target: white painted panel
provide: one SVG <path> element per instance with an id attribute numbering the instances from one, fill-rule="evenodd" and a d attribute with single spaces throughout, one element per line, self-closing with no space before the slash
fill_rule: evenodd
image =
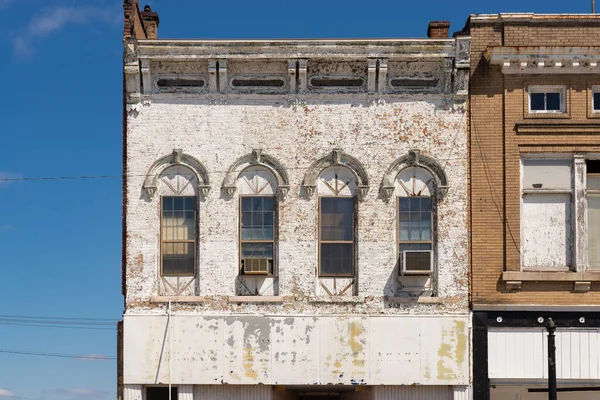
<path id="1" fill-rule="evenodd" d="M 420 381 L 421 377 L 431 379 L 432 370 L 421 367 L 420 353 L 421 331 L 421 323 L 420 319 L 375 318 L 371 320 L 371 332 L 377 332 L 377 340 L 371 341 L 370 352 L 370 358 L 374 367 L 371 371 L 371 379 L 377 381 L 408 383 Z M 385 334 L 386 331 L 394 334 Z"/>
<path id="2" fill-rule="evenodd" d="M 468 316 L 421 317 L 417 316 L 364 316 L 360 317 L 314 316 L 266 317 L 258 316 L 206 316 L 174 314 L 171 319 L 171 341 L 165 315 L 125 315 L 124 384 L 147 384 L 166 383 L 170 377 L 172 383 L 182 385 L 214 384 L 315 385 L 333 384 L 398 385 L 465 385 L 469 383 L 469 340 Z M 169 364 L 169 348 L 173 356 Z"/>
<path id="3" fill-rule="evenodd" d="M 544 328 L 534 329 L 524 329 L 490 329 L 488 333 L 488 353 L 489 373 L 490 379 L 546 379 L 548 375 L 547 366 L 547 333 Z M 558 329 L 556 335 L 557 379 L 600 379 L 598 372 L 598 341 L 600 337 L 600 329 Z"/>
<path id="4" fill-rule="evenodd" d="M 452 387 L 446 386 L 377 386 L 372 388 L 373 394 L 373 400 L 395 400 L 399 399 L 406 400 L 453 400 L 453 394 Z"/>
<path id="5" fill-rule="evenodd" d="M 523 196 L 522 213 L 522 262 L 524 267 L 543 268 L 563 267 L 571 265 L 571 196 L 567 194 L 527 194 Z"/>
<path id="6" fill-rule="evenodd" d="M 315 383 L 319 381 L 319 339 L 319 329 L 318 318 L 314 317 L 280 317 L 273 318 L 272 343 L 273 364 L 279 366 L 272 369 L 272 378 L 274 383 L 283 382 L 290 384 L 301 384 L 309 382 Z"/>
<path id="7" fill-rule="evenodd" d="M 173 370 L 171 375 L 173 383 L 184 383 L 193 382 L 195 376 L 201 375 L 215 383 L 221 382 L 223 375 L 223 348 L 222 343 L 224 335 L 224 327 L 225 321 L 221 318 L 205 317 L 201 319 L 191 319 L 184 316 L 172 315 L 171 320 L 171 332 L 173 339 L 171 345 L 173 356 L 171 366 Z M 195 351 L 189 351 L 191 347 Z"/>
<path id="8" fill-rule="evenodd" d="M 468 324 L 464 321 L 448 318 L 437 321 L 426 318 L 421 318 L 421 336 L 420 353 L 422 381 L 428 384 L 458 384 L 453 382 L 459 381 L 468 383 L 469 377 L 469 343 Z"/>
<path id="9" fill-rule="evenodd" d="M 270 319 L 258 317 L 244 316 L 243 318 L 229 317 L 225 318 L 224 335 L 224 383 L 245 384 L 263 382 L 270 382 L 271 358 L 270 344 L 271 340 Z"/>
<path id="10" fill-rule="evenodd" d="M 365 317 L 340 317 L 336 318 L 323 318 L 320 322 L 320 367 L 319 382 L 326 384 L 337 384 L 347 382 L 360 384 L 369 382 L 368 368 L 369 362 L 368 336 L 369 332 L 369 319 Z"/>

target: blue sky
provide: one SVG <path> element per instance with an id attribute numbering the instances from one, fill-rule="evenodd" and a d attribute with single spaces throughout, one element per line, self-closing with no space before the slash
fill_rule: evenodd
<path id="1" fill-rule="evenodd" d="M 6 315 L 118 319 L 123 309 L 120 291 L 121 246 L 121 183 L 119 178 L 27 181 L 2 181 L 8 178 L 108 175 L 121 175 L 121 60 L 122 8 L 120 0 L 0 0 L 0 75 L 2 79 L 0 102 L 0 300 L 0 399 L 95 400 L 114 399 L 116 395 L 116 366 L 114 360 L 96 356 L 89 360 L 2 353 L 7 350 L 47 353 L 114 356 L 116 352 L 116 333 L 114 329 L 67 329 L 6 324 Z M 469 13 L 486 13 L 524 11 L 577 13 L 590 11 L 590 1 L 520 0 L 484 1 L 316 0 L 293 1 L 281 0 L 219 2 L 183 0 L 154 0 L 149 3 L 160 16 L 159 37 L 167 38 L 266 38 L 369 37 L 425 37 L 428 20 L 451 20 L 451 31 L 461 30 Z"/>

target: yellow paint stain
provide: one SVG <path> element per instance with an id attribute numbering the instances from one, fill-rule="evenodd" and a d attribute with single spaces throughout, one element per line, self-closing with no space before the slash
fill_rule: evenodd
<path id="1" fill-rule="evenodd" d="M 465 334 L 465 321 L 454 321 L 455 326 L 456 338 L 457 342 L 455 352 L 455 361 L 461 366 L 465 361 L 466 350 L 467 344 L 467 338 Z"/>
<path id="2" fill-rule="evenodd" d="M 245 347 L 244 357 L 244 361 L 243 365 L 245 372 L 245 376 L 251 379 L 256 380 L 258 376 L 256 372 L 252 368 L 253 364 L 252 347 L 248 346 Z"/>
<path id="3" fill-rule="evenodd" d="M 337 360 L 334 364 L 335 367 L 337 368 L 341 368 L 342 364 L 341 361 Z"/>
<path id="4" fill-rule="evenodd" d="M 446 332 L 442 329 L 442 342 L 438 350 L 438 361 L 437 365 L 438 373 L 438 380 L 449 380 L 456 379 L 456 376 L 451 368 L 447 368 L 444 362 L 444 359 L 453 359 L 452 348 L 451 344 L 445 343 L 446 336 Z"/>
<path id="5" fill-rule="evenodd" d="M 356 367 L 363 367 L 365 366 L 365 362 L 364 360 L 354 359 L 353 361 L 353 365 Z"/>
<path id="6" fill-rule="evenodd" d="M 359 353 L 363 351 L 363 347 L 359 340 L 359 336 L 364 332 L 364 329 L 360 323 L 356 322 L 352 322 L 349 326 L 349 337 L 350 335 L 349 344 L 351 349 L 354 354 Z"/>

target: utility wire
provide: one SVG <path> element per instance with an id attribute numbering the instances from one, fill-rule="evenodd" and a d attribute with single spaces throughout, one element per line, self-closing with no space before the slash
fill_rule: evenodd
<path id="1" fill-rule="evenodd" d="M 71 358 L 85 360 L 114 360 L 117 358 L 113 356 L 98 355 L 90 354 L 73 354 L 57 353 L 35 352 L 5 349 L 0 349 L 0 353 L 39 356 L 48 357 Z"/>
<path id="2" fill-rule="evenodd" d="M 100 327 L 78 326 L 68 326 L 52 325 L 34 324 L 24 323 L 4 322 L 0 321 L 0 324 L 5 325 L 17 326 L 34 327 L 54 328 L 65 329 L 70 329 L 93 330 L 107 330 L 114 331 L 116 328 Z"/>

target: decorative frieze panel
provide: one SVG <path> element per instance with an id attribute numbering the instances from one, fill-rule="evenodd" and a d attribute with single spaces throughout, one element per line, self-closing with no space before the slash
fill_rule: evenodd
<path id="1" fill-rule="evenodd" d="M 595 74 L 600 73 L 600 49 L 597 47 L 565 47 L 561 46 L 545 47 L 516 47 L 505 46 L 501 47 L 492 47 L 487 49 L 485 53 L 486 58 L 490 64 L 500 66 L 503 74 Z"/>

